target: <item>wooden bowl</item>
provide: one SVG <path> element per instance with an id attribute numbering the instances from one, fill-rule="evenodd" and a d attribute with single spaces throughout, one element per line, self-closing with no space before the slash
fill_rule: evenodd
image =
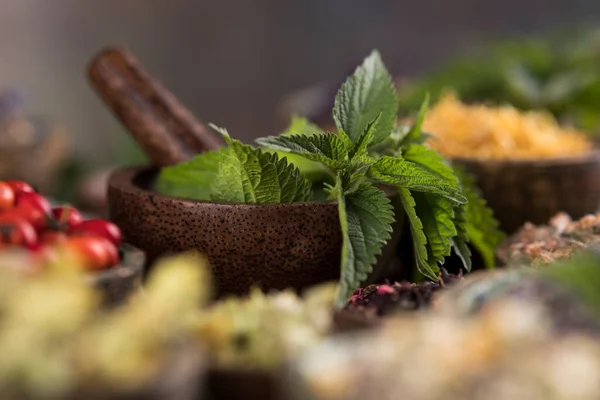
<path id="1" fill-rule="evenodd" d="M 133 387 L 128 389 L 113 387 L 104 382 L 81 382 L 79 387 L 74 390 L 70 395 L 66 396 L 66 400 L 161 400 L 165 399 L 180 400 L 191 400 L 204 398 L 207 369 L 208 364 L 205 351 L 192 342 L 184 341 L 173 348 L 169 349 L 161 361 L 161 364 L 155 378 L 141 387 Z"/>
<path id="2" fill-rule="evenodd" d="M 146 257 L 142 251 L 128 244 L 123 243 L 120 250 L 121 263 L 115 267 L 104 271 L 94 273 L 90 273 L 87 277 L 89 283 L 100 291 L 102 298 L 103 306 L 108 307 L 113 307 L 124 303 L 129 297 L 133 293 L 141 287 L 141 283 Z"/>
<path id="3" fill-rule="evenodd" d="M 207 256 L 211 264 L 218 295 L 233 294 L 239 295 L 247 293 L 252 286 L 257 286 L 264 290 L 279 289 L 290 287 L 300 290 L 315 284 L 338 279 L 341 248 L 342 241 L 336 202 L 303 202 L 284 204 L 222 204 L 163 196 L 151 190 L 158 170 L 153 168 L 136 166 L 118 169 L 110 176 L 108 190 L 109 216 L 121 229 L 126 240 L 146 253 L 148 263 L 152 262 L 162 255 L 192 250 L 198 250 Z M 398 244 L 398 235 L 394 235 L 379 258 L 377 268 L 373 276 L 388 270 L 390 265 L 398 262 L 395 250 Z"/>
<path id="4" fill-rule="evenodd" d="M 566 212 L 574 219 L 578 219 L 587 214 L 596 212 L 600 204 L 600 151 L 596 150 L 585 156 L 555 159 L 521 160 L 492 160 L 458 159 L 452 160 L 474 175 L 485 199 L 494 211 L 502 229 L 509 234 L 514 232 L 526 222 L 537 224 L 545 223 L 558 212 Z"/>
<path id="5" fill-rule="evenodd" d="M 281 376 L 278 371 L 242 370 L 209 369 L 206 379 L 206 393 L 210 399 L 221 400 L 253 399 L 270 400 L 283 400 L 280 391 Z"/>
<path id="6" fill-rule="evenodd" d="M 264 289 L 303 288 L 339 277 L 339 261 L 341 245 L 341 236 L 336 204 L 331 202 L 313 202 L 265 205 L 249 204 L 220 204 L 162 196 L 151 190 L 157 170 L 146 167 L 127 167 L 115 171 L 110 177 L 108 189 L 109 216 L 120 227 L 126 240 L 145 251 L 150 263 L 161 255 L 191 250 L 197 250 L 207 255 L 211 264 L 219 294 L 245 294 L 254 284 Z"/>

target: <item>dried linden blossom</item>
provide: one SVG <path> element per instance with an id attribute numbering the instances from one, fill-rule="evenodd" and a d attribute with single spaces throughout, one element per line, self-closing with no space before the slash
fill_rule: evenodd
<path id="1" fill-rule="evenodd" d="M 511 106 L 492 107 L 480 104 L 474 105 L 463 104 L 454 94 L 449 93 L 443 96 L 427 114 L 422 130 L 435 136 L 427 143 L 446 157 L 453 158 L 499 159 L 530 159 L 578 156 L 590 152 L 593 144 L 580 132 L 574 129 L 560 126 L 550 114 L 538 111 L 522 112 Z"/>

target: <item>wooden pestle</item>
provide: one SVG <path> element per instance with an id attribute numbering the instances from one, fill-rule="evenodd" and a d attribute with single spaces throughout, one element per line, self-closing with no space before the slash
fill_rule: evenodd
<path id="1" fill-rule="evenodd" d="M 219 148 L 221 143 L 209 129 L 195 118 L 191 112 L 169 91 L 157 80 L 150 75 L 132 54 L 122 48 L 106 48 L 96 55 L 88 64 L 88 75 L 94 87 L 119 120 L 123 123 L 133 137 L 141 146 L 152 163 L 160 167 L 173 165 L 187 160 L 195 154 Z"/>

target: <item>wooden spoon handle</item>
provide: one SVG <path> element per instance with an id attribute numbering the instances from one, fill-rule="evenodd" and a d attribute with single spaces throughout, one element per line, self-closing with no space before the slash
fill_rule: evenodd
<path id="1" fill-rule="evenodd" d="M 93 85 L 102 98 L 141 146 L 151 161 L 159 167 L 173 165 L 187 160 L 195 154 L 219 148 L 221 143 L 208 128 L 197 120 L 189 110 L 169 91 L 157 80 L 150 75 L 133 55 L 121 48 L 106 48 L 94 57 L 88 65 L 88 74 Z"/>

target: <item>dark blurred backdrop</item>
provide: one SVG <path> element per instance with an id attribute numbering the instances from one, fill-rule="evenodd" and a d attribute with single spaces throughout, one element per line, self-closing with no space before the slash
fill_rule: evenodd
<path id="1" fill-rule="evenodd" d="M 76 139 L 76 152 L 97 165 L 109 163 L 125 134 L 88 86 L 84 73 L 85 64 L 92 55 L 106 44 L 121 44 L 126 46 L 204 121 L 226 126 L 234 136 L 248 140 L 256 136 L 274 133 L 279 127 L 274 114 L 278 101 L 288 92 L 325 80 L 338 79 L 351 69 L 373 48 L 379 48 L 392 72 L 413 74 L 430 68 L 451 55 L 498 36 L 514 36 L 567 28 L 582 24 L 593 24 L 600 15 L 600 0 L 423 0 L 417 1 L 369 0 L 240 0 L 236 1 L 122 0 L 83 1 L 79 0 L 0 0 L 0 86 L 15 86 L 23 91 L 33 111 L 50 115 L 66 124 Z"/>

